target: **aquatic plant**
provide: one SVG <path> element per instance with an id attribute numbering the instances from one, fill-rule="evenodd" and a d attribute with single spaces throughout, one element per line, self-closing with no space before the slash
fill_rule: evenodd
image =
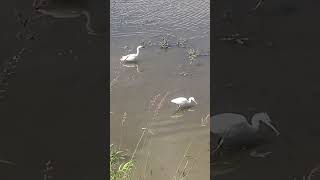
<path id="1" fill-rule="evenodd" d="M 177 46 L 180 47 L 184 48 L 186 46 L 187 40 L 183 38 L 179 38 L 178 40 L 177 38 Z"/>
<path id="2" fill-rule="evenodd" d="M 168 38 L 166 36 L 162 36 L 161 40 L 159 44 L 160 46 L 160 48 L 165 49 L 167 49 L 169 46 Z"/>
<path id="3" fill-rule="evenodd" d="M 200 54 L 200 52 L 197 48 L 197 50 L 192 48 L 188 49 L 187 48 L 187 53 L 189 61 L 190 61 L 190 64 L 192 64 Z"/>
<path id="4" fill-rule="evenodd" d="M 110 146 L 110 179 L 113 180 L 121 180 L 130 179 L 134 166 L 134 162 L 132 158 L 130 159 L 129 160 L 127 154 L 123 151 L 122 151 L 117 148 L 112 144 Z"/>

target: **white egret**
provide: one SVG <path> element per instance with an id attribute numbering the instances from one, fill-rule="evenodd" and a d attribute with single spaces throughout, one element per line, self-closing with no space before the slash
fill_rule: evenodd
<path id="1" fill-rule="evenodd" d="M 210 130 L 213 135 L 220 137 L 217 149 L 222 145 L 231 146 L 242 146 L 259 143 L 257 142 L 262 139 L 264 138 L 257 135 L 260 127 L 260 122 L 262 122 L 269 126 L 276 134 L 277 136 L 281 134 L 271 123 L 271 121 L 267 113 L 264 112 L 255 114 L 252 118 L 250 125 L 246 117 L 240 114 L 230 113 L 224 113 L 213 116 L 210 121 Z"/>
<path id="2" fill-rule="evenodd" d="M 197 105 L 198 103 L 196 102 L 194 97 L 189 97 L 189 99 L 188 99 L 184 97 L 177 97 L 179 98 L 172 99 L 171 102 L 178 105 L 178 109 L 183 106 L 186 106 L 191 105 L 192 101 L 196 103 Z"/>
<path id="3" fill-rule="evenodd" d="M 126 61 L 134 61 L 139 54 L 139 49 L 143 47 L 144 46 L 138 46 L 137 49 L 137 53 L 135 54 L 131 54 L 124 56 L 121 57 L 120 61 L 123 61 L 121 62 Z"/>

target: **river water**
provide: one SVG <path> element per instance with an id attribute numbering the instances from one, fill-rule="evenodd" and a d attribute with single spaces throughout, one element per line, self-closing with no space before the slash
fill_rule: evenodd
<path id="1" fill-rule="evenodd" d="M 209 0 L 198 1 L 194 0 L 162 0 L 158 1 L 130 0 L 113 0 L 110 5 L 111 41 L 110 75 L 111 101 L 110 125 L 111 129 L 111 142 L 132 153 L 137 149 L 136 154 L 137 163 L 134 178 L 158 180 L 187 177 L 191 179 L 210 179 L 209 131 L 208 116 L 210 109 L 210 66 L 209 51 L 210 45 Z M 188 97 L 194 96 L 198 104 L 190 109 L 176 113 L 176 106 L 169 101 L 179 96 Z M 136 48 L 141 42 L 145 42 L 145 48 L 141 48 L 135 67 L 127 67 L 120 65 L 120 57 L 127 54 L 136 52 Z M 200 54 L 191 62 L 187 52 L 192 49 L 198 50 Z M 159 48 L 163 37 L 167 40 L 169 48 Z M 176 42 L 180 42 L 179 47 Z"/>

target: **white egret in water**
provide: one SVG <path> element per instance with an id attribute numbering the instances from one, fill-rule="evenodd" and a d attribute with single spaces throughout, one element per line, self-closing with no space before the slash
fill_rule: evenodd
<path id="1" fill-rule="evenodd" d="M 189 97 L 189 99 L 188 99 L 184 97 L 177 97 L 179 98 L 172 99 L 171 102 L 178 105 L 178 109 L 183 106 L 191 105 L 192 101 L 196 103 L 197 104 L 198 104 L 195 100 L 195 98 L 193 97 Z"/>
<path id="2" fill-rule="evenodd" d="M 143 47 L 144 46 L 138 46 L 137 49 L 137 53 L 135 54 L 131 54 L 124 56 L 121 57 L 120 61 L 123 61 L 121 62 L 126 61 L 131 62 L 129 61 L 134 61 L 139 54 L 139 49 Z"/>
<path id="3" fill-rule="evenodd" d="M 259 131 L 260 123 L 261 121 L 267 125 L 275 132 L 277 136 L 281 134 L 272 124 L 268 114 L 263 112 L 264 113 L 258 113 L 253 116 L 250 125 L 246 117 L 240 114 L 230 113 L 224 113 L 213 116 L 210 121 L 210 130 L 213 135 L 217 135 L 220 139 L 216 148 L 216 150 L 222 145 L 231 146 L 235 145 L 236 146 L 240 146 L 254 144 L 258 143 L 259 140 L 261 140 L 257 133 Z"/>

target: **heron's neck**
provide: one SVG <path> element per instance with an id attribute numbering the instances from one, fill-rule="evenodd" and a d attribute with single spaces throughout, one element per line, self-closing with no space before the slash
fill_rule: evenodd
<path id="1" fill-rule="evenodd" d="M 251 126 L 254 130 L 258 130 L 260 122 L 258 119 L 253 119 L 251 122 Z"/>
<path id="2" fill-rule="evenodd" d="M 139 54 L 139 49 L 141 48 L 137 48 L 137 53 L 134 55 L 138 56 Z"/>

